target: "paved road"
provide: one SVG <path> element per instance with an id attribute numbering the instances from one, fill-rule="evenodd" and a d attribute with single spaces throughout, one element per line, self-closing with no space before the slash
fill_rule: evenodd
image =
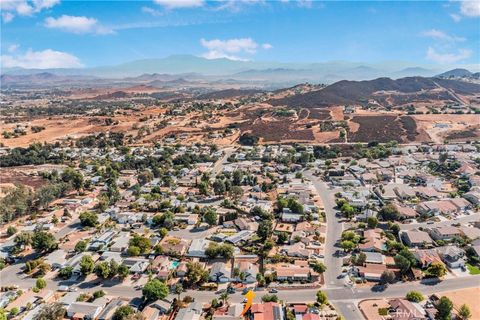
<path id="1" fill-rule="evenodd" d="M 311 180 L 319 195 L 323 202 L 326 215 L 327 229 L 327 233 L 325 243 L 324 262 L 327 267 L 324 277 L 326 290 L 340 287 L 343 293 L 342 298 L 348 297 L 353 293 L 343 287 L 345 280 L 336 278 L 341 272 L 343 263 L 341 257 L 336 256 L 335 253 L 338 249 L 337 245 L 340 239 L 344 227 L 342 222 L 340 222 L 336 215 L 334 196 L 335 191 L 329 189 L 325 182 L 318 177 L 313 175 L 312 171 L 305 171 L 304 176 Z M 346 302 L 341 299 L 337 299 L 338 301 L 331 297 L 329 297 L 332 303 L 340 314 L 341 314 L 347 319 L 362 319 L 362 315 L 354 303 L 350 302 Z M 302 290 L 300 295 L 307 301 L 311 301 L 315 298 L 316 290 L 312 292 L 304 292 L 307 296 L 303 296 L 304 293 Z"/>
<path id="2" fill-rule="evenodd" d="M 342 259 L 339 257 L 334 255 L 338 249 L 336 246 L 341 236 L 343 229 L 343 224 L 336 216 L 334 196 L 334 191 L 328 189 L 327 185 L 318 177 L 314 176 L 311 171 L 305 171 L 304 176 L 311 180 L 319 195 L 323 202 L 326 215 L 327 231 L 325 242 L 324 262 L 327 267 L 326 271 L 324 274 L 326 288 L 343 286 L 345 280 L 336 278 L 341 273 L 342 267 Z"/>
<path id="3" fill-rule="evenodd" d="M 58 231 L 54 233 L 54 236 L 56 240 L 58 240 L 75 231 L 76 230 L 80 230 L 82 227 L 79 219 L 74 219 L 73 221 Z"/>
<path id="4" fill-rule="evenodd" d="M 480 221 L 480 213 L 474 213 L 474 214 L 463 216 L 457 219 L 454 219 L 446 221 L 437 222 L 432 224 L 422 223 L 400 224 L 400 229 L 403 230 L 408 230 L 415 229 L 421 227 L 426 228 L 430 228 L 442 226 L 448 226 L 459 223 L 462 224 L 471 222 Z"/>
<path id="5" fill-rule="evenodd" d="M 228 147 L 223 150 L 224 151 L 224 155 L 216 162 L 212 170 L 212 172 L 214 175 L 218 174 L 223 167 L 227 162 L 228 157 L 236 151 L 236 148 L 232 147 Z"/>

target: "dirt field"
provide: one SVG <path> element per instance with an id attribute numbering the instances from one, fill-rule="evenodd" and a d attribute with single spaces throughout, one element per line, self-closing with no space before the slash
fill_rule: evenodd
<path id="1" fill-rule="evenodd" d="M 439 293 L 436 295 L 440 297 L 442 296 L 446 296 L 454 303 L 454 307 L 457 311 L 462 304 L 467 304 L 471 311 L 472 315 L 471 319 L 480 319 L 480 305 L 479 301 L 480 295 L 480 288 L 469 288 L 471 289 L 466 289 L 454 291 Z"/>
<path id="2" fill-rule="evenodd" d="M 384 316 L 380 316 L 378 312 L 379 307 L 380 308 L 389 308 L 389 304 L 387 300 L 385 299 L 379 299 L 375 300 L 365 300 L 361 302 L 360 302 L 358 306 L 363 313 L 367 320 L 385 320 Z"/>
<path id="3" fill-rule="evenodd" d="M 480 115 L 470 114 L 432 114 L 426 115 L 414 115 L 411 117 L 415 119 L 418 129 L 424 131 L 434 143 L 443 143 L 446 137 L 453 132 L 460 131 L 466 131 L 473 130 L 478 137 L 479 131 L 478 127 L 480 123 Z"/>

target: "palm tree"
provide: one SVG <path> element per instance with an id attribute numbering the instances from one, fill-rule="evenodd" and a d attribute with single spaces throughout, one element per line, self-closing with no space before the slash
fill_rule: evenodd
<path id="1" fill-rule="evenodd" d="M 180 296 L 183 291 L 183 287 L 182 284 L 178 283 L 175 286 L 174 291 L 178 296 L 178 298 L 177 300 L 181 301 L 180 300 Z"/>
<path id="2" fill-rule="evenodd" d="M 224 305 L 227 305 L 229 297 L 229 295 L 227 291 L 223 292 L 220 296 L 221 301 L 222 300 Z"/>

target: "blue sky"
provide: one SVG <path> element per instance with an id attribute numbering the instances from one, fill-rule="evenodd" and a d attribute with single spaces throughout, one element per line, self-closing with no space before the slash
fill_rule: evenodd
<path id="1" fill-rule="evenodd" d="M 117 64 L 138 59 L 165 57 L 174 54 L 189 54 L 211 58 L 225 57 L 229 59 L 292 62 L 320 62 L 336 60 L 371 63 L 386 61 L 406 61 L 416 65 L 472 65 L 480 63 L 480 1 L 385 1 L 381 2 L 359 1 L 270 1 L 246 0 L 209 2 L 196 0 L 112 1 L 0 0 L 2 9 L 1 42 L 1 62 L 3 67 L 47 68 L 56 67 L 89 67 Z"/>

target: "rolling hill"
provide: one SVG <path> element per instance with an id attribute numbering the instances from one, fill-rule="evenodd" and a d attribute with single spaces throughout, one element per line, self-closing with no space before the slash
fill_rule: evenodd
<path id="1" fill-rule="evenodd" d="M 417 100 L 456 100 L 451 95 L 450 90 L 456 93 L 465 94 L 475 94 L 480 93 L 480 84 L 469 83 L 455 80 L 417 77 L 408 77 L 394 80 L 388 78 L 379 78 L 368 81 L 349 81 L 343 80 L 328 86 L 323 89 L 306 93 L 268 101 L 275 106 L 285 105 L 289 107 L 304 107 L 308 108 L 321 107 L 326 107 L 334 105 L 365 104 L 370 99 L 380 100 L 385 104 L 393 105 L 393 104 Z M 388 101 L 381 97 L 389 97 Z"/>

